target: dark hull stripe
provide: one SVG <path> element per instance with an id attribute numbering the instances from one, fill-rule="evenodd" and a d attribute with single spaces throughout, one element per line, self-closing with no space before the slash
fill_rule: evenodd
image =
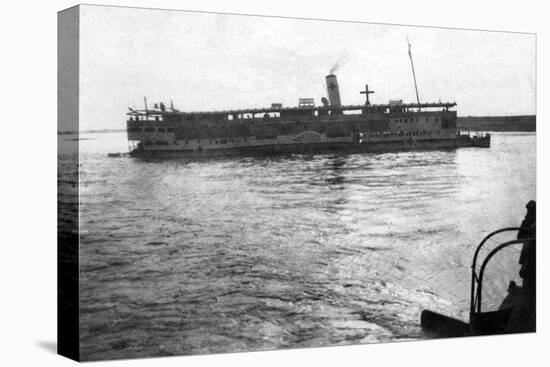
<path id="1" fill-rule="evenodd" d="M 361 144 L 343 143 L 288 144 L 284 145 L 279 144 L 247 147 L 239 147 L 224 149 L 194 151 L 188 150 L 135 150 L 130 153 L 132 156 L 145 157 L 201 157 L 232 156 L 264 155 L 287 154 L 309 154 L 332 153 L 354 153 L 387 152 L 397 151 L 445 149 L 463 147 L 490 147 L 490 137 L 485 138 L 474 138 L 440 139 L 410 141 L 388 142 L 370 142 Z"/>

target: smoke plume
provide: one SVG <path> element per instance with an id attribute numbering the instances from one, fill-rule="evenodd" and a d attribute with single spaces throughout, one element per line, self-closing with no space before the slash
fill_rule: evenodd
<path id="1" fill-rule="evenodd" d="M 347 60 L 349 56 L 349 54 L 345 51 L 341 53 L 340 54 L 334 64 L 331 68 L 329 73 L 332 74 L 334 74 Z"/>

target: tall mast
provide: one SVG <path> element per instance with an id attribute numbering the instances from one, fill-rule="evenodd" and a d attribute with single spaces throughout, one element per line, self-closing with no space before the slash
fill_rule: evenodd
<path id="1" fill-rule="evenodd" d="M 415 71 L 412 57 L 411 50 L 411 45 L 407 37 L 408 49 L 408 53 L 410 58 L 413 76 L 417 101 L 418 104 L 420 104 L 417 85 L 415 74 Z"/>

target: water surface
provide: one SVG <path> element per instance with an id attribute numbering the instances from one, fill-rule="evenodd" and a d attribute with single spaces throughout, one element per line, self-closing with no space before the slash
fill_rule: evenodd
<path id="1" fill-rule="evenodd" d="M 376 154 L 295 156 L 201 160 L 145 160 L 125 157 L 109 158 L 106 153 L 127 151 L 125 133 L 84 134 L 80 144 L 80 208 L 81 212 L 80 273 L 81 352 L 84 359 L 124 358 L 157 355 L 205 353 L 395 341 L 425 338 L 419 326 L 419 314 L 425 307 L 467 321 L 469 302 L 470 262 L 476 245 L 484 235 L 503 226 L 517 226 L 525 213 L 524 204 L 535 197 L 535 133 L 494 133 L 490 149 L 465 148 L 454 150 Z M 501 255 L 487 274 L 486 306 L 496 308 L 509 281 L 517 274 L 518 247 Z"/>

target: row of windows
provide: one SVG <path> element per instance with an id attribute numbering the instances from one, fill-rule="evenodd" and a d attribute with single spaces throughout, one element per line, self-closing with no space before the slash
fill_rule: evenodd
<path id="1" fill-rule="evenodd" d="M 414 118 L 410 117 L 412 118 L 397 118 L 391 119 L 392 122 L 399 123 L 407 123 L 420 122 L 419 118 Z M 438 122 L 440 118 L 436 117 L 434 119 L 435 122 Z M 425 117 L 425 122 L 427 122 L 429 121 L 429 117 Z"/>
<path id="2" fill-rule="evenodd" d="M 384 137 L 407 136 L 423 136 L 440 135 L 440 130 L 434 131 L 401 131 L 393 132 L 385 131 L 381 132 L 363 133 L 362 136 L 365 137 Z"/>
<path id="3" fill-rule="evenodd" d="M 272 112 L 264 113 L 259 112 L 255 113 L 252 113 L 220 115 L 200 115 L 191 114 L 182 116 L 182 120 L 187 121 L 199 121 L 203 119 L 207 119 L 217 121 L 227 120 L 229 121 L 236 120 L 255 119 L 259 119 L 280 118 L 281 116 L 280 112 Z"/>
<path id="4" fill-rule="evenodd" d="M 225 144 L 229 142 L 234 143 L 232 142 L 239 143 L 242 141 L 239 139 L 221 139 L 219 140 L 210 140 L 209 139 L 208 144 L 213 145 L 221 144 Z M 144 141 L 144 145 L 150 146 L 155 145 L 168 145 L 170 144 L 166 141 Z M 184 144 L 187 145 L 191 142 L 189 140 L 185 140 Z M 198 139 L 196 144 L 201 144 L 201 141 L 202 140 Z M 243 138 L 243 142 L 247 142 L 247 138 Z M 174 141 L 174 144 L 178 145 L 177 141 Z M 206 141 L 202 141 L 204 143 L 206 143 Z"/>
<path id="5" fill-rule="evenodd" d="M 440 130 L 434 131 L 402 131 L 392 132 L 388 131 L 365 133 L 359 133 L 360 137 L 386 137 L 409 136 L 425 136 L 440 135 Z M 228 142 L 233 142 L 240 143 L 240 139 L 221 139 L 219 140 L 209 140 L 208 142 L 210 145 L 225 144 Z M 154 145 L 161 146 L 169 145 L 168 141 L 144 141 L 144 145 L 150 146 Z M 190 141 L 186 140 L 184 145 L 188 145 Z M 197 144 L 201 144 L 201 139 L 197 140 Z M 244 138 L 243 141 L 247 143 L 247 138 Z M 177 141 L 174 141 L 174 144 L 177 144 Z"/>
<path id="6" fill-rule="evenodd" d="M 242 115 L 230 115 L 226 116 L 227 120 L 231 120 L 238 119 L 236 120 L 249 119 L 253 119 L 258 117 L 252 114 L 244 114 Z M 420 122 L 419 118 L 414 118 L 394 118 L 390 120 L 393 122 L 405 123 Z M 277 112 L 273 113 L 266 113 L 262 116 L 264 119 L 273 117 L 278 118 L 280 117 L 280 113 Z M 130 121 L 150 121 L 149 119 L 136 117 L 134 118 L 130 117 Z M 192 115 L 184 116 L 184 120 L 195 120 L 196 116 Z M 318 111 L 314 111 L 310 114 L 313 116 L 318 116 Z M 434 121 L 438 123 L 439 118 L 435 116 Z M 154 121 L 161 121 L 157 115 Z M 425 117 L 425 121 L 427 122 L 429 121 L 429 117 Z M 302 113 L 294 113 L 297 115 L 303 115 L 303 111 Z M 292 113 L 287 113 L 288 116 L 292 115 Z"/>
<path id="7" fill-rule="evenodd" d="M 208 140 L 208 144 L 213 145 L 223 144 L 232 143 L 239 143 L 242 141 L 239 139 L 231 139 L 223 138 L 225 139 L 213 140 Z M 186 145 L 189 144 L 189 140 L 186 140 L 185 143 Z M 247 142 L 247 138 L 245 138 L 244 137 L 243 142 Z M 198 138 L 197 143 L 200 144 L 201 142 L 200 138 L 199 140 Z"/>
<path id="8" fill-rule="evenodd" d="M 141 116 L 143 117 L 137 116 L 133 117 L 130 117 L 129 120 L 132 121 L 152 121 L 149 117 Z M 154 119 L 154 121 L 162 121 L 162 119 L 158 117 L 160 116 L 155 116 Z"/>

